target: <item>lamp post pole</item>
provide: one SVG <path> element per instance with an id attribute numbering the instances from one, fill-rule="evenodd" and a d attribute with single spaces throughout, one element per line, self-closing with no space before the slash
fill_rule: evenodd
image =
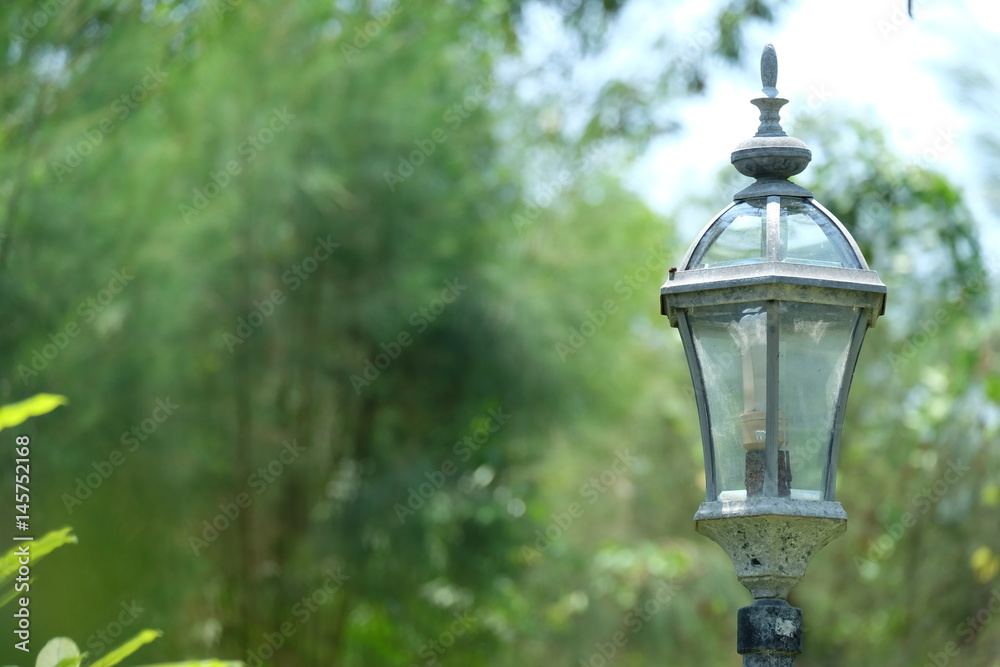
<path id="1" fill-rule="evenodd" d="M 812 193 L 787 179 L 806 168 L 812 154 L 800 140 L 787 136 L 780 125 L 779 110 L 788 101 L 777 96 L 777 59 L 773 46 L 765 46 L 760 64 L 764 96 L 751 101 L 761 111 L 757 135 L 740 144 L 730 158 L 736 169 L 756 182 L 734 195 L 734 201 L 703 230 L 661 290 L 661 310 L 681 333 L 698 405 L 705 461 L 706 499 L 695 515 L 696 530 L 719 544 L 731 558 L 738 578 L 752 594 L 755 602 L 737 611 L 737 648 L 747 667 L 792 667 L 802 650 L 802 611 L 785 601 L 790 590 L 801 580 L 813 555 L 846 530 L 846 513 L 835 497 L 837 460 L 846 401 L 864 335 L 884 311 L 886 289 L 844 226 L 814 199 Z"/>

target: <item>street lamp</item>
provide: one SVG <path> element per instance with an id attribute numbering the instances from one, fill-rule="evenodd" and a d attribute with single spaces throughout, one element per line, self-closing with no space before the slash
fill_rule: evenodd
<path id="1" fill-rule="evenodd" d="M 884 311 L 886 287 L 866 262 L 855 241 L 841 223 L 805 189 L 786 180 L 806 168 L 812 154 L 800 140 L 787 136 L 779 124 L 779 109 L 788 101 L 776 96 L 777 60 L 773 46 L 768 44 L 760 60 L 764 96 L 751 101 L 761 111 L 757 135 L 736 147 L 730 159 L 740 173 L 755 178 L 699 235 L 661 290 L 661 310 L 680 332 L 692 378 L 700 421 L 705 463 L 706 500 L 695 515 L 696 529 L 719 544 L 732 559 L 739 579 L 756 599 L 738 612 L 738 650 L 747 666 L 791 667 L 801 650 L 801 611 L 784 600 L 802 577 L 812 556 L 846 529 L 846 514 L 835 498 L 837 456 L 847 396 L 864 334 Z"/>

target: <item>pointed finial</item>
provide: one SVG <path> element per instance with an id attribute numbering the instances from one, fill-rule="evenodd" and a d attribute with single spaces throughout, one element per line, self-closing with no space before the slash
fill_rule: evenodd
<path id="1" fill-rule="evenodd" d="M 750 100 L 760 111 L 759 119 L 760 124 L 754 137 L 741 143 L 732 154 L 731 161 L 740 173 L 758 179 L 755 183 L 734 195 L 736 200 L 772 195 L 808 197 L 812 194 L 787 180 L 791 176 L 801 172 L 811 160 L 811 153 L 802 141 L 792 137 L 787 136 L 780 123 L 779 110 L 789 101 L 780 97 L 776 88 L 777 76 L 777 58 L 774 46 L 769 43 L 763 47 L 761 59 L 761 80 L 764 96 Z"/>
<path id="2" fill-rule="evenodd" d="M 777 60 L 776 51 L 772 43 L 768 43 L 763 50 L 761 58 L 761 72 L 762 90 L 767 96 L 772 98 L 777 96 L 778 92 L 776 88 L 777 72 Z"/>

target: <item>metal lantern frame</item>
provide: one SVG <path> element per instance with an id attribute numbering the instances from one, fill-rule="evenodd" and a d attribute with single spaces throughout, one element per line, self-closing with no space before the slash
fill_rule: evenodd
<path id="1" fill-rule="evenodd" d="M 827 450 L 822 496 L 823 500 L 835 500 L 836 470 L 842 424 L 852 377 L 866 330 L 884 313 L 886 287 L 869 267 L 856 242 L 841 222 L 803 189 L 801 194 L 768 194 L 779 188 L 765 186 L 745 195 L 743 191 L 703 229 L 689 249 L 679 269 L 670 272 L 670 278 L 661 290 L 661 311 L 680 332 L 693 381 L 701 428 L 705 465 L 706 501 L 716 500 L 719 490 L 716 483 L 716 449 L 710 422 L 710 409 L 701 368 L 687 320 L 687 311 L 697 307 L 763 302 L 768 304 L 767 331 L 766 425 L 764 495 L 777 496 L 778 404 L 780 356 L 778 352 L 781 316 L 776 305 L 779 301 L 861 308 L 863 316 L 858 319 L 845 365 Z M 778 251 L 782 244 L 779 220 L 782 202 L 791 198 L 799 199 L 822 213 L 840 234 L 860 268 L 851 268 L 792 263 L 778 260 Z M 715 241 L 723 230 L 715 224 L 740 201 L 767 198 L 765 231 L 767 260 L 759 262 L 707 268 L 692 268 L 690 264 L 698 251 L 703 251 Z"/>

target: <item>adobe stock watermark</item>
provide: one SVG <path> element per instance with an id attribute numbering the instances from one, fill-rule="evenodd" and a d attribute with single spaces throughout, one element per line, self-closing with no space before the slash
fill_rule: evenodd
<path id="1" fill-rule="evenodd" d="M 355 28 L 352 42 L 341 44 L 341 51 L 348 63 L 352 63 L 391 21 L 394 17 L 402 12 L 402 6 L 400 2 L 394 1 L 386 8 L 376 11 L 372 20 L 366 22 L 364 26 Z"/>
<path id="2" fill-rule="evenodd" d="M 564 363 L 567 357 L 578 352 L 597 331 L 606 324 L 609 318 L 618 312 L 620 304 L 629 300 L 637 290 L 644 289 L 644 284 L 652 277 L 660 274 L 666 265 L 665 253 L 663 249 L 653 249 L 649 251 L 646 261 L 637 268 L 625 274 L 614 286 L 614 293 L 621 295 L 619 299 L 610 298 L 603 301 L 599 307 L 585 312 L 585 318 L 576 326 L 570 328 L 568 337 L 555 343 L 555 351 Z"/>
<path id="3" fill-rule="evenodd" d="M 243 0 L 203 0 L 202 6 L 206 8 L 211 8 L 216 18 L 221 19 L 225 14 L 235 10 L 243 3 Z"/>
<path id="4" fill-rule="evenodd" d="M 405 506 L 397 502 L 393 507 L 400 524 L 405 524 L 406 518 L 416 513 L 443 487 L 447 480 L 458 472 L 459 466 L 450 458 L 443 461 L 437 470 L 423 473 L 426 481 L 414 486 L 409 487 Z M 496 409 L 490 408 L 482 422 L 473 431 L 454 443 L 452 453 L 463 463 L 468 462 L 475 453 L 510 419 L 511 415 L 503 412 L 502 408 Z"/>
<path id="5" fill-rule="evenodd" d="M 397 186 L 405 182 L 435 152 L 438 145 L 446 142 L 449 135 L 445 128 L 439 127 L 431 131 L 427 138 L 414 140 L 415 149 L 405 156 L 401 154 L 398 157 L 398 164 L 395 170 L 385 170 L 384 177 L 389 191 L 394 192 Z M 480 78 L 474 92 L 446 110 L 441 118 L 451 132 L 458 130 L 466 119 L 483 104 L 486 99 L 496 88 L 498 83 L 493 74 Z"/>
<path id="6" fill-rule="evenodd" d="M 323 574 L 328 575 L 320 586 L 311 593 L 303 597 L 292 606 L 291 613 L 297 624 L 289 620 L 283 621 L 275 632 L 269 632 L 262 635 L 263 641 L 254 649 L 247 649 L 246 667 L 261 667 L 264 661 L 270 660 L 280 648 L 284 646 L 296 633 L 300 627 L 305 625 L 316 612 L 334 598 L 335 594 L 341 590 L 350 577 L 338 566 L 335 572 L 329 569 L 324 570 Z"/>
<path id="7" fill-rule="evenodd" d="M 855 555 L 852 560 L 861 576 L 872 577 L 875 573 L 876 563 L 887 558 L 894 549 L 896 543 L 900 541 L 909 529 L 915 526 L 921 516 L 925 515 L 944 498 L 950 488 L 959 482 L 971 470 L 970 466 L 949 461 L 945 473 L 929 486 L 924 488 L 910 500 L 913 511 L 905 511 L 897 521 L 883 525 L 885 532 L 874 540 L 870 540 L 865 558 Z"/>
<path id="8" fill-rule="evenodd" d="M 580 156 L 571 163 L 572 172 L 568 169 L 561 170 L 554 178 L 544 183 L 528 200 L 525 205 L 511 216 L 511 222 L 517 231 L 521 232 L 537 220 L 541 213 L 552 205 L 573 183 L 572 173 L 583 174 L 608 160 L 611 143 L 618 133 L 620 128 L 616 126 L 605 130 L 600 138 L 587 147 Z"/>
<path id="9" fill-rule="evenodd" d="M 76 319 L 69 319 L 60 330 L 48 334 L 49 342 L 41 347 L 32 349 L 30 365 L 19 364 L 16 369 L 22 382 L 27 385 L 29 380 L 38 376 L 69 344 L 83 330 Z M 93 296 L 87 297 L 78 304 L 76 312 L 83 320 L 84 325 L 94 321 L 114 299 L 134 278 L 123 266 L 120 270 L 112 271 L 111 278 L 105 287 L 101 289 Z"/>
<path id="10" fill-rule="evenodd" d="M 992 622 L 996 613 L 1000 613 L 1000 590 L 993 588 L 986 605 L 975 614 L 968 617 L 956 626 L 955 632 L 963 638 L 962 645 L 969 645 L 983 629 Z M 946 667 L 952 664 L 951 659 L 958 656 L 961 652 L 961 647 L 958 642 L 950 641 L 943 647 L 941 651 L 929 652 L 927 656 L 930 662 L 925 663 L 923 667 Z"/>
<path id="11" fill-rule="evenodd" d="M 252 309 L 246 315 L 236 318 L 236 326 L 233 333 L 226 332 L 222 334 L 222 340 L 231 354 L 235 352 L 236 347 L 246 342 L 285 301 L 287 295 L 282 289 L 276 288 L 261 300 L 254 300 Z M 293 293 L 318 270 L 320 264 L 327 261 L 340 244 L 332 242 L 330 234 L 326 238 L 316 237 L 316 244 L 311 253 L 282 273 L 282 283 L 289 286 L 288 293 Z"/>
<path id="12" fill-rule="evenodd" d="M 27 16 L 22 18 L 17 33 L 7 33 L 11 43 L 22 47 L 50 22 L 53 17 L 68 4 L 69 0 L 44 0 L 36 4 L 37 8 Z"/>
<path id="13" fill-rule="evenodd" d="M 252 505 L 255 496 L 262 494 L 284 471 L 287 466 L 295 462 L 304 451 L 305 447 L 297 445 L 297 439 L 283 441 L 282 448 L 277 456 L 248 476 L 246 486 L 255 493 L 252 497 L 248 491 L 240 491 L 231 502 L 225 502 L 218 505 L 220 512 L 210 519 L 203 520 L 200 536 L 190 534 L 188 542 L 196 556 L 211 544 L 240 517 L 241 513 Z"/>
<path id="14" fill-rule="evenodd" d="M 714 50 L 719 37 L 719 27 L 725 27 L 729 28 L 743 18 L 740 14 L 733 12 L 727 12 L 715 17 L 714 12 L 700 18 L 698 25 L 690 27 L 684 31 L 686 38 L 686 43 L 675 51 L 681 64 L 690 66 L 710 52 Z"/>
<path id="15" fill-rule="evenodd" d="M 911 179 L 919 178 L 926 172 L 931 172 L 939 161 L 954 148 L 960 137 L 951 125 L 936 128 L 933 139 L 918 155 L 910 156 L 901 169 L 905 176 L 883 192 L 874 193 L 874 201 L 868 201 L 859 214 L 857 228 L 861 230 L 868 230 L 881 224 L 884 217 L 896 207 L 909 205 L 907 198 L 914 187 Z"/>
<path id="16" fill-rule="evenodd" d="M 887 18 L 881 18 L 877 20 L 876 25 L 883 40 L 887 41 L 892 34 L 897 32 L 904 28 L 907 24 L 913 24 L 913 16 L 904 9 L 903 2 L 892 3 L 891 15 Z M 912 12 L 914 6 L 922 4 L 922 0 L 909 0 L 908 9 Z"/>
<path id="17" fill-rule="evenodd" d="M 250 134 L 236 148 L 237 156 L 226 162 L 222 169 L 209 172 L 208 179 L 203 185 L 192 189 L 193 195 L 190 205 L 181 202 L 179 209 L 186 224 L 200 215 L 244 169 L 249 164 L 274 141 L 276 135 L 284 131 L 296 117 L 285 108 L 279 109 L 275 108 L 265 126 Z"/>
<path id="18" fill-rule="evenodd" d="M 157 67 L 146 67 L 146 76 L 128 92 L 124 94 L 112 103 L 109 115 L 92 127 L 82 132 L 79 139 L 66 148 L 63 159 L 50 163 L 59 183 L 63 178 L 83 163 L 84 159 L 92 153 L 96 147 L 137 109 L 147 98 L 166 78 L 168 74 Z"/>
<path id="19" fill-rule="evenodd" d="M 91 462 L 94 471 L 85 476 L 76 478 L 76 486 L 72 494 L 66 493 L 62 494 L 61 499 L 68 514 L 71 514 L 113 475 L 116 470 L 124 464 L 126 457 L 122 450 L 115 449 L 103 460 Z M 120 441 L 123 446 L 127 446 L 126 453 L 132 453 L 168 419 L 180 406 L 172 402 L 169 396 L 155 400 L 154 407 L 149 416 L 129 430 L 122 433 Z"/>
<path id="20" fill-rule="evenodd" d="M 458 277 L 445 281 L 439 297 L 434 299 L 426 306 L 420 308 L 410 314 L 407 321 L 415 330 L 413 335 L 409 330 L 404 330 L 388 343 L 381 342 L 379 346 L 380 352 L 364 360 L 360 373 L 354 373 L 349 378 L 356 395 L 360 395 L 363 388 L 369 386 L 401 355 L 403 350 L 414 342 L 414 336 L 422 333 L 469 287 L 459 282 Z"/>
<path id="21" fill-rule="evenodd" d="M 931 144 L 922 150 L 919 156 L 909 163 L 911 170 L 920 168 L 927 169 L 932 165 L 940 160 L 944 154 L 950 151 L 956 144 L 960 137 L 951 125 L 944 128 L 938 128 Z"/>
<path id="22" fill-rule="evenodd" d="M 879 227 L 892 210 L 898 206 L 908 206 L 907 197 L 912 189 L 910 178 L 917 178 L 927 171 L 931 171 L 936 163 L 955 146 L 960 137 L 951 125 L 937 128 L 932 142 L 918 154 L 908 159 L 903 167 L 905 176 L 897 183 L 883 192 L 873 192 L 873 200 L 868 202 L 863 206 L 857 219 L 857 231 L 865 231 Z"/>
<path id="23" fill-rule="evenodd" d="M 418 651 L 418 655 L 424 662 L 420 663 L 416 662 L 411 663 L 409 667 L 427 667 L 436 663 L 456 642 L 466 632 L 479 620 L 473 616 L 469 610 L 453 613 L 454 621 L 434 639 L 423 644 Z"/>
<path id="24" fill-rule="evenodd" d="M 606 641 L 599 641 L 594 644 L 595 650 L 586 658 L 582 658 L 578 661 L 581 667 L 605 667 L 610 664 L 621 649 L 625 647 L 632 637 L 640 632 L 646 625 L 680 590 L 680 586 L 671 581 L 665 581 L 661 580 L 650 597 L 636 605 L 625 614 L 622 623 L 630 630 L 629 634 L 621 630 L 617 631 Z"/>
<path id="25" fill-rule="evenodd" d="M 542 212 L 554 203 L 564 191 L 572 185 L 573 180 L 569 170 L 562 170 L 555 178 L 543 184 L 536 195 L 532 196 L 522 208 L 511 216 L 511 221 L 519 232 L 536 220 Z"/>
<path id="26" fill-rule="evenodd" d="M 892 370 L 896 372 L 917 357 L 921 349 L 937 337 L 943 327 L 955 314 L 960 312 L 968 300 L 981 293 L 987 288 L 987 273 L 995 267 L 995 260 L 989 260 L 984 268 L 984 272 L 963 284 L 956 297 L 941 306 L 931 315 L 919 321 L 913 332 L 908 335 L 897 345 L 886 353 Z"/>
<path id="27" fill-rule="evenodd" d="M 577 520 L 583 516 L 586 510 L 585 503 L 574 501 L 567 507 L 565 512 L 556 512 L 551 514 L 551 522 L 543 529 L 536 529 L 535 534 L 536 538 L 532 546 L 522 545 L 521 554 L 527 564 L 540 558 L 542 554 L 561 538 Z M 587 506 L 592 506 L 605 493 L 634 465 L 636 458 L 627 449 L 616 452 L 615 461 L 608 467 L 582 484 L 579 490 L 580 500 L 585 500 Z"/>
<path id="28" fill-rule="evenodd" d="M 116 618 L 108 623 L 104 628 L 93 633 L 85 640 L 85 644 L 89 650 L 89 657 L 96 658 L 103 654 L 107 649 L 112 647 L 122 635 L 126 629 L 132 625 L 145 610 L 133 599 L 130 603 L 121 603 L 122 610 L 117 614 Z"/>

